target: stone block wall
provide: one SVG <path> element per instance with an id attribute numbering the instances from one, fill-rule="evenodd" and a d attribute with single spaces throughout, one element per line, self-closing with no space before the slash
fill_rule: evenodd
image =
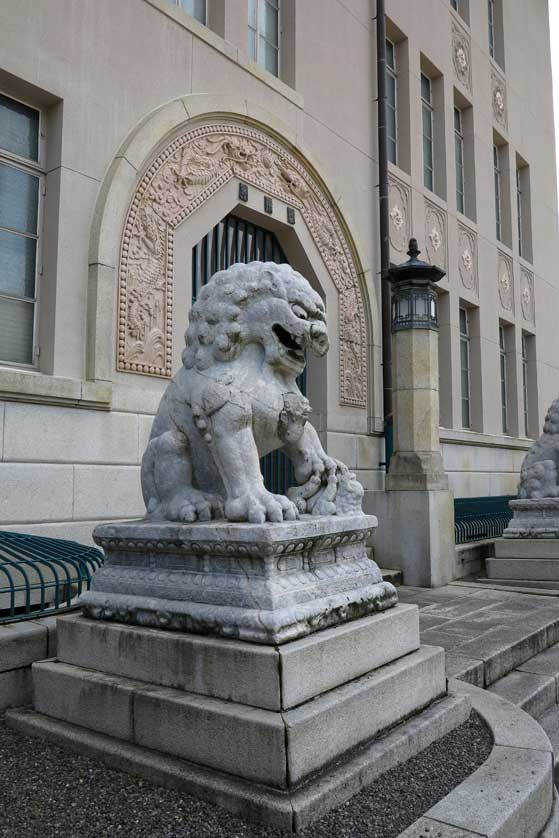
<path id="1" fill-rule="evenodd" d="M 31 679 L 31 664 L 35 661 L 55 656 L 56 652 L 56 616 L 51 616 L 34 620 L 30 620 L 0 625 L 0 713 L 9 707 L 23 706 L 31 703 L 32 694 Z"/>

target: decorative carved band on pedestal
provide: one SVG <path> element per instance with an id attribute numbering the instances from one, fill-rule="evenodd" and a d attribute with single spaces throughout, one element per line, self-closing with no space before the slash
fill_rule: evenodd
<path id="1" fill-rule="evenodd" d="M 365 310 L 355 261 L 331 203 L 317 182 L 296 157 L 276 141 L 257 129 L 233 123 L 208 125 L 191 129 L 171 142 L 149 166 L 134 195 L 125 224 L 121 248 L 119 284 L 118 355 L 117 370 L 170 378 L 172 365 L 173 300 L 173 240 L 176 227 L 234 177 L 279 199 L 301 212 L 339 294 L 340 403 L 360 407 L 367 406 L 367 344 Z"/>

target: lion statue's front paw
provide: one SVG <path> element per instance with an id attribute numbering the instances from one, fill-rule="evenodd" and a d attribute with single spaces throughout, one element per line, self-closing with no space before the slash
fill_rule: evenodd
<path id="1" fill-rule="evenodd" d="M 298 518 L 298 512 L 296 506 L 286 496 L 273 494 L 262 488 L 250 490 L 235 498 L 228 500 L 225 505 L 225 515 L 228 521 L 238 522 L 263 523 L 266 521 L 279 522 L 286 520 L 294 520 Z"/>

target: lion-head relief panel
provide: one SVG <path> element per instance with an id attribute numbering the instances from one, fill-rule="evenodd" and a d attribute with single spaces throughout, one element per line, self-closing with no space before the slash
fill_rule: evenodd
<path id="1" fill-rule="evenodd" d="M 233 178 L 246 182 L 300 211 L 338 293 L 339 307 L 340 403 L 359 407 L 367 407 L 367 322 L 358 269 L 349 243 L 329 197 L 308 168 L 285 146 L 259 129 L 241 124 L 220 122 L 191 128 L 170 142 L 149 165 L 134 194 L 126 219 L 120 252 L 117 369 L 124 372 L 145 374 L 167 378 L 171 376 L 173 319 L 173 253 L 174 231 L 186 218 Z"/>

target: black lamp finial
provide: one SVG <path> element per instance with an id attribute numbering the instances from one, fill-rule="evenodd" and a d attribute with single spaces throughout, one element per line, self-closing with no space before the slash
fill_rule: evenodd
<path id="1" fill-rule="evenodd" d="M 421 252 L 418 247 L 417 239 L 412 237 L 409 241 L 409 245 L 408 249 L 407 254 L 412 259 L 416 259 Z"/>

